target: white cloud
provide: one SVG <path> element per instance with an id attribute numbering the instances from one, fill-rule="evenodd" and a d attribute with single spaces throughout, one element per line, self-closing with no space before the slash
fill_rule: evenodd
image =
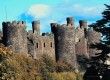
<path id="1" fill-rule="evenodd" d="M 48 16 L 50 13 L 51 9 L 49 5 L 41 4 L 37 4 L 32 6 L 31 6 L 28 11 L 27 13 L 30 15 L 32 15 L 36 18 L 42 18 Z"/>
<path id="2" fill-rule="evenodd" d="M 31 21 L 38 19 L 37 20 L 39 19 L 41 23 L 41 32 L 48 31 L 50 31 L 50 23 L 53 22 L 58 22 L 60 24 L 65 24 L 66 22 L 66 17 L 73 17 L 75 20 L 75 26 L 79 26 L 79 20 L 83 19 L 88 21 L 88 24 L 90 24 L 98 19 L 102 18 L 101 17 L 101 12 L 104 10 L 105 6 L 103 5 L 86 5 L 82 3 L 72 3 L 71 0 L 65 0 L 65 4 L 64 1 L 62 3 L 55 5 L 52 6 L 44 4 L 40 4 L 32 5 L 28 10 L 26 13 L 23 14 L 27 15 L 21 18 L 28 19 Z M 27 17 L 29 18 L 24 18 Z"/>
<path id="3" fill-rule="evenodd" d="M 72 12 L 76 12 L 76 15 L 87 17 L 91 17 L 89 16 L 94 17 L 100 16 L 102 11 L 103 11 L 104 7 L 102 6 L 96 5 L 98 6 L 89 6 L 78 4 L 74 4 L 76 5 L 71 6 L 72 10 L 71 8 Z"/>
<path id="4" fill-rule="evenodd" d="M 64 17 L 65 14 L 65 16 L 70 15 L 71 16 L 72 14 L 73 17 L 78 16 L 86 18 L 93 18 L 100 17 L 101 16 L 101 12 L 104 10 L 104 6 L 103 5 L 99 6 L 101 5 L 97 5 L 93 6 L 95 5 L 89 5 L 79 4 L 75 3 L 77 4 L 72 4 L 64 5 L 66 4 L 63 5 L 62 3 L 62 5 L 58 7 L 56 5 L 55 9 L 52 9 L 56 11 L 57 9 L 57 12 L 61 13 Z"/>

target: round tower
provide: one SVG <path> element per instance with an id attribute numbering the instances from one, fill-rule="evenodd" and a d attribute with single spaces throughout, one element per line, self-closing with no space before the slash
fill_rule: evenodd
<path id="1" fill-rule="evenodd" d="M 80 20 L 79 22 L 81 30 L 82 29 L 84 29 L 84 35 L 86 39 L 87 37 L 87 21 L 85 20 Z"/>
<path id="2" fill-rule="evenodd" d="M 56 23 L 50 23 L 51 28 L 51 32 L 54 33 L 55 31 L 55 27 L 58 27 L 58 24 Z"/>
<path id="3" fill-rule="evenodd" d="M 38 36 L 40 36 L 40 22 L 38 21 L 33 21 L 32 23 L 33 33 L 34 33 Z"/>
<path id="4" fill-rule="evenodd" d="M 85 20 L 81 20 L 79 21 L 80 27 L 81 28 L 85 28 L 83 29 L 87 28 L 87 21 Z"/>
<path id="5" fill-rule="evenodd" d="M 101 34 L 100 33 L 95 31 L 90 28 L 89 28 L 87 33 L 88 35 L 87 40 L 88 38 L 88 46 L 89 50 L 88 48 L 89 54 L 91 56 L 93 56 L 97 53 L 101 51 L 91 48 L 91 44 L 101 43 L 100 42 L 101 38 Z"/>
<path id="6" fill-rule="evenodd" d="M 3 41 L 4 45 L 7 45 L 7 40 L 9 36 L 8 37 L 8 32 L 9 30 L 7 26 L 10 25 L 10 22 L 3 22 L 2 25 L 3 37 Z"/>
<path id="7" fill-rule="evenodd" d="M 12 23 L 10 22 L 4 22 L 2 23 L 3 27 L 3 41 L 6 47 L 10 48 L 14 53 L 20 53 L 27 54 L 27 36 L 26 27 L 26 23 L 22 21 L 17 21 L 19 22 L 13 21 Z"/>
<path id="8" fill-rule="evenodd" d="M 55 23 L 55 25 L 51 26 L 51 27 L 54 32 L 55 47 L 56 61 L 61 61 L 59 60 L 64 61 L 65 61 L 72 65 L 74 67 L 76 67 L 76 61 L 75 46 L 75 40 L 74 39 L 75 35 L 74 32 L 75 34 L 73 26 L 68 26 L 65 24 L 66 25 L 61 25 L 61 26 Z"/>
<path id="9" fill-rule="evenodd" d="M 67 26 L 68 25 L 74 26 L 74 19 L 72 17 L 68 17 L 66 18 L 67 22 Z"/>

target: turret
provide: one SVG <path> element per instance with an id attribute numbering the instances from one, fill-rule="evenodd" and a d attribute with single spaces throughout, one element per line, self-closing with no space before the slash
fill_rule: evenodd
<path id="1" fill-rule="evenodd" d="M 57 23 L 50 23 L 51 28 L 51 32 L 54 33 L 55 31 L 55 27 L 59 26 L 58 25 Z"/>
<path id="2" fill-rule="evenodd" d="M 81 20 L 79 21 L 80 27 L 81 28 L 86 28 L 87 26 L 87 21 L 85 20 Z"/>
<path id="3" fill-rule="evenodd" d="M 100 33 L 95 31 L 91 28 L 89 28 L 87 33 L 88 35 L 87 40 L 88 38 L 88 47 L 89 45 L 88 49 L 89 47 L 88 51 L 89 49 L 89 54 L 90 56 L 94 56 L 96 53 L 100 53 L 100 50 L 96 50 L 95 48 L 90 48 L 91 44 L 101 43 L 100 42 L 101 38 L 101 34 Z"/>
<path id="4" fill-rule="evenodd" d="M 72 17 L 68 17 L 66 18 L 67 22 L 67 27 L 69 25 L 74 26 L 74 19 Z"/>
<path id="5" fill-rule="evenodd" d="M 11 22 L 13 23 L 9 22 L 4 22 L 2 23 L 3 29 L 3 41 L 6 47 L 10 48 L 14 53 L 20 53 L 27 54 L 27 38 L 26 40 L 27 36 L 26 27 L 26 23 L 24 21 L 20 21 L 16 22 L 16 21 Z"/>
<path id="6" fill-rule="evenodd" d="M 56 23 L 51 23 L 52 32 L 54 32 L 54 37 L 55 45 L 55 49 L 56 61 L 63 61 L 67 62 L 73 66 L 74 67 L 76 67 L 76 61 L 75 46 L 75 41 L 74 37 L 75 35 L 75 31 L 73 27 L 73 23 L 74 25 L 73 20 L 72 18 L 67 18 L 67 26 L 66 24 L 60 25 Z"/>
<path id="7" fill-rule="evenodd" d="M 40 22 L 38 21 L 33 21 L 32 23 L 33 33 L 38 34 L 36 35 L 40 36 Z"/>

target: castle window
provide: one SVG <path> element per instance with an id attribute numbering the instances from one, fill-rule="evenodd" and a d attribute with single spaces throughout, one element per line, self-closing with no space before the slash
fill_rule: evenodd
<path id="1" fill-rule="evenodd" d="M 44 46 L 45 48 L 45 44 L 44 42 Z"/>
<path id="2" fill-rule="evenodd" d="M 37 49 L 38 47 L 38 42 L 36 45 Z"/>
<path id="3" fill-rule="evenodd" d="M 52 48 L 52 41 L 50 45 Z"/>
<path id="4" fill-rule="evenodd" d="M 80 43 L 80 38 L 79 41 Z"/>

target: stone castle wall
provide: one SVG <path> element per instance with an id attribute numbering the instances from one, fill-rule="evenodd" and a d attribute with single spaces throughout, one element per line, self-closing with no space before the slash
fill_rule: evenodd
<path id="1" fill-rule="evenodd" d="M 50 34 L 52 35 L 45 35 L 41 37 L 42 39 L 42 48 L 43 54 L 45 54 L 49 55 L 53 58 L 55 58 L 55 50 L 54 39 L 54 35 Z"/>
<path id="2" fill-rule="evenodd" d="M 33 23 L 32 21 L 33 30 L 28 31 L 28 43 L 29 47 L 28 45 L 29 50 L 28 48 L 29 51 L 28 51 L 32 57 L 36 58 L 34 59 L 39 59 L 43 54 L 47 54 L 48 55 L 54 59 L 55 59 L 55 49 L 54 45 L 55 47 L 54 42 L 54 35 L 52 34 L 46 33 L 42 33 L 42 36 L 40 36 L 40 22 L 36 21 L 34 21 Z"/>
<path id="3" fill-rule="evenodd" d="M 100 52 L 100 50 L 98 50 L 90 48 L 91 46 L 91 44 L 99 43 L 101 39 L 101 34 L 100 33 L 93 30 L 89 28 L 87 33 L 88 35 L 87 40 L 88 38 L 88 48 L 89 56 L 95 56 L 95 52 L 96 53 Z"/>
<path id="4" fill-rule="evenodd" d="M 75 51 L 77 55 L 86 56 L 84 57 L 89 57 L 89 54 L 87 48 L 87 38 L 86 40 L 83 36 L 79 41 L 79 42 L 76 43 L 75 48 L 76 51 Z"/>
<path id="5" fill-rule="evenodd" d="M 77 55 L 81 55 L 84 56 L 89 57 L 89 55 L 87 51 L 87 42 L 86 35 L 87 35 L 85 31 L 87 28 L 87 21 L 83 20 L 80 20 L 79 23 L 80 26 L 76 28 L 75 33 L 75 50 L 77 51 L 75 51 Z"/>
<path id="6" fill-rule="evenodd" d="M 91 29 L 87 29 L 87 21 L 83 20 L 80 20 L 79 23 L 80 26 L 79 27 L 75 29 L 74 24 L 74 19 L 70 17 L 67 17 L 66 20 L 67 20 L 67 24 L 60 25 L 56 23 L 51 23 L 51 33 L 42 33 L 44 34 L 40 35 L 40 22 L 38 21 L 33 21 L 32 24 L 32 30 L 28 30 L 30 31 L 26 32 L 26 23 L 22 21 L 18 22 L 15 21 L 11 23 L 7 22 L 3 22 L 3 39 L 5 46 L 9 47 L 13 52 L 18 53 L 28 53 L 28 56 L 32 56 L 34 59 L 38 59 L 44 54 L 46 54 L 50 56 L 55 60 L 58 61 L 60 60 L 65 61 L 71 64 L 72 64 L 72 66 L 76 67 L 77 61 L 76 63 L 77 58 L 76 55 L 83 55 L 87 57 L 89 57 L 93 55 L 98 51 L 94 49 L 92 49 L 89 47 L 92 43 L 99 42 L 100 42 L 101 36 L 100 38 L 100 33 L 98 33 Z"/>
<path id="7" fill-rule="evenodd" d="M 53 26 L 51 23 L 52 27 L 50 27 L 54 29 L 51 29 L 55 32 L 54 33 L 55 38 L 54 36 L 55 40 L 55 50 L 56 52 L 55 51 L 56 56 L 56 60 L 59 61 L 60 60 L 65 61 L 73 65 L 74 66 L 76 66 L 76 58 L 75 54 L 76 56 L 75 51 L 75 39 L 71 37 L 74 37 L 75 36 L 74 32 L 75 34 L 73 23 L 73 19 L 72 19 L 68 17 L 67 20 L 67 25 L 65 24 L 61 25 L 57 25 L 57 27 L 55 23 L 53 23 Z"/>
<path id="8" fill-rule="evenodd" d="M 10 48 L 10 50 L 11 48 L 13 52 L 16 53 L 20 53 L 27 54 L 27 37 L 26 26 L 25 22 L 21 21 L 18 22 L 14 21 L 12 23 L 10 22 L 3 22 L 3 41 L 6 47 Z"/>

